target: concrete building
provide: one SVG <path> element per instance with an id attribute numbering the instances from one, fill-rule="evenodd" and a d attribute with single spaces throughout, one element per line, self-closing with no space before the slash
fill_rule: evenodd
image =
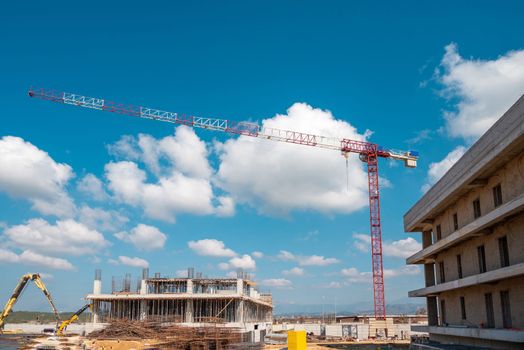
<path id="1" fill-rule="evenodd" d="M 239 328 L 246 332 L 252 332 L 251 341 L 259 341 L 263 336 L 267 327 L 271 325 L 273 308 L 271 294 L 260 294 L 255 287 L 257 285 L 245 274 L 239 273 L 237 278 L 202 278 L 200 273 L 195 277 L 192 269 L 188 269 L 188 278 L 174 278 L 162 277 L 158 274 L 151 278 L 148 269 L 144 269 L 142 277 L 133 290 L 130 275 L 126 275 L 122 283 L 117 284 L 113 278 L 112 292 L 108 294 L 102 294 L 101 274 L 98 269 L 96 274 L 92 294 L 87 295 L 86 299 L 92 303 L 93 324 L 106 323 L 113 319 L 123 318 L 133 320 L 140 320 L 153 319 L 179 323 L 190 326 L 216 322 L 222 326 Z"/>
<path id="2" fill-rule="evenodd" d="M 422 232 L 423 249 L 407 259 L 407 264 L 420 264 L 424 266 L 425 287 L 408 293 L 412 297 L 423 297 L 427 298 L 428 322 L 427 330 L 433 342 L 461 344 L 500 349 L 524 349 L 524 99 L 523 95 L 464 155 L 404 216 L 405 232 Z"/>

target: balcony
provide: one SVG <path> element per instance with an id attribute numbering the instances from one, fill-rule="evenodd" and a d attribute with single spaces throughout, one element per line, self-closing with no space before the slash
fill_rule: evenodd
<path id="1" fill-rule="evenodd" d="M 452 281 L 439 284 L 409 292 L 409 297 L 424 297 L 437 295 L 442 292 L 478 285 L 478 284 L 489 283 L 504 279 L 512 278 L 524 275 L 524 263 L 517 264 L 475 275 Z"/>
<path id="2" fill-rule="evenodd" d="M 406 264 L 415 264 L 432 263 L 435 255 L 442 251 L 450 248 L 461 242 L 483 234 L 489 231 L 491 227 L 504 220 L 524 210 L 524 193 L 493 210 L 470 223 L 459 230 L 442 239 L 406 259 Z"/>

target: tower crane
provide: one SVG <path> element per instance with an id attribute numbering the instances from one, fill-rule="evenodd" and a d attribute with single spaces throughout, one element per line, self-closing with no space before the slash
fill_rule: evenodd
<path id="1" fill-rule="evenodd" d="M 350 153 L 355 153 L 359 155 L 360 160 L 367 164 L 368 180 L 372 261 L 374 297 L 374 314 L 376 319 L 386 319 L 386 308 L 384 290 L 384 279 L 382 255 L 382 234 L 381 230 L 378 158 L 386 158 L 403 161 L 406 167 L 413 168 L 417 166 L 418 153 L 413 151 L 398 151 L 384 148 L 374 143 L 343 138 L 343 139 L 261 126 L 256 123 L 223 119 L 202 117 L 182 114 L 139 106 L 129 105 L 108 101 L 104 99 L 40 88 L 30 88 L 28 95 L 32 97 L 59 103 L 148 119 L 205 129 L 275 141 L 328 149 L 337 151 L 347 158 Z"/>

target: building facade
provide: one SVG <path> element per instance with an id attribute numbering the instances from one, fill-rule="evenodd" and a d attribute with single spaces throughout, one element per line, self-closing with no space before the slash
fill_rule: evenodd
<path id="1" fill-rule="evenodd" d="M 175 278 L 161 277 L 159 273 L 152 277 L 148 277 L 148 270 L 144 269 L 142 277 L 134 289 L 131 282 L 131 278 L 127 276 L 119 286 L 115 287 L 114 279 L 111 293 L 102 293 L 101 273 L 97 271 L 94 282 L 93 293 L 86 296 L 92 307 L 93 323 L 107 323 L 114 319 L 145 320 L 149 319 L 179 323 L 189 326 L 198 326 L 204 323 L 217 323 L 223 326 L 239 328 L 246 332 L 253 332 L 257 341 L 271 323 L 273 318 L 272 314 L 273 308 L 271 294 L 262 294 L 257 291 L 255 283 L 247 275 L 239 274 L 238 278 L 204 278 L 200 275 L 195 276 L 189 268 L 187 278 Z"/>
<path id="2" fill-rule="evenodd" d="M 428 322 L 427 330 L 432 341 L 443 343 L 461 344 L 501 349 L 524 349 L 524 99 L 523 95 L 403 217 L 405 232 L 420 232 L 422 236 L 422 250 L 407 259 L 408 264 L 424 265 L 425 287 L 408 293 L 412 297 L 423 297 L 427 298 Z"/>

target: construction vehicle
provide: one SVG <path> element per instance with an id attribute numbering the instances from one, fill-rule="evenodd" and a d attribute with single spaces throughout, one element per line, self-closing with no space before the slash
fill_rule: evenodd
<path id="1" fill-rule="evenodd" d="M 86 310 L 91 307 L 91 304 L 86 304 L 72 315 L 69 319 L 64 320 L 57 328 L 56 333 L 57 336 L 62 336 L 64 332 L 68 325 L 76 321 L 82 313 Z"/>
<path id="2" fill-rule="evenodd" d="M 7 317 L 8 317 L 22 292 L 23 292 L 26 286 L 29 281 L 33 281 L 38 288 L 43 292 L 52 308 L 57 322 L 57 326 L 61 320 L 59 314 L 50 294 L 38 273 L 24 274 L 15 288 L 12 295 L 6 304 L 0 316 L 0 333 L 3 332 L 4 325 Z"/>
<path id="3" fill-rule="evenodd" d="M 416 168 L 419 155 L 417 151 L 399 151 L 382 147 L 377 144 L 365 141 L 310 134 L 296 131 L 279 129 L 263 126 L 250 122 L 237 122 L 225 119 L 209 118 L 182 114 L 140 106 L 117 103 L 100 98 L 85 96 L 67 92 L 37 88 L 28 90 L 29 97 L 85 108 L 182 125 L 261 139 L 333 150 L 339 152 L 347 159 L 350 153 L 357 154 L 362 162 L 367 163 L 369 199 L 372 266 L 372 277 L 374 293 L 374 315 L 377 320 L 386 320 L 386 309 L 382 247 L 382 231 L 381 227 L 378 158 L 384 158 L 403 162 L 407 168 Z"/>

